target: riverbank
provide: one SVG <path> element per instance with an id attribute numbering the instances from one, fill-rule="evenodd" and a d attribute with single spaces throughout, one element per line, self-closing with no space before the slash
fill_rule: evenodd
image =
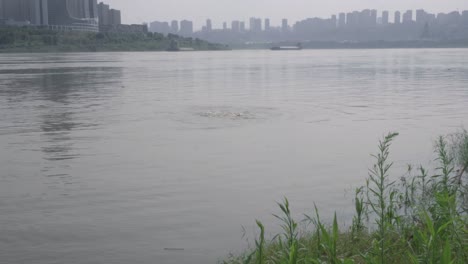
<path id="1" fill-rule="evenodd" d="M 361 263 L 438 263 L 446 264 L 452 263 L 468 263 L 468 179 L 467 175 L 468 163 L 468 133 L 463 131 L 444 137 L 440 137 L 436 143 L 435 151 L 438 164 L 437 169 L 432 173 L 421 166 L 415 169 L 409 165 L 407 174 L 396 181 L 390 176 L 393 163 L 390 160 L 390 145 L 399 134 L 389 134 L 379 142 L 378 150 L 373 156 L 375 161 L 364 186 L 356 189 L 354 201 L 355 213 L 350 227 L 344 230 L 335 215 L 331 225 L 322 222 L 323 217 L 317 209 L 314 215 L 306 215 L 303 221 L 293 218 L 289 202 L 286 198 L 279 206 L 279 214 L 273 215 L 277 218 L 283 232 L 274 236 L 271 241 L 267 241 L 263 224 L 257 220 L 259 231 L 258 237 L 255 241 L 255 247 L 238 256 L 231 256 L 221 263 L 228 264 L 255 264 L 272 263 L 276 264 Z M 313 229 L 302 229 L 298 226 L 304 222 Z"/>
<path id="2" fill-rule="evenodd" d="M 225 50 L 229 48 L 224 45 L 211 43 L 198 39 L 186 38 L 176 35 L 169 34 L 168 36 L 156 33 L 101 33 L 66 31 L 58 31 L 38 28 L 22 27 L 0 27 L 0 53 L 33 52 L 92 52 L 115 51 L 144 51 L 189 50 L 201 51 L 204 50 Z"/>
<path id="3" fill-rule="evenodd" d="M 269 49 L 276 46 L 287 46 L 296 45 L 300 43 L 303 49 L 410 49 L 455 48 L 468 48 L 468 39 L 462 39 L 458 40 L 420 40 L 398 41 L 364 41 L 360 42 L 348 41 L 320 41 L 288 42 L 254 43 L 256 42 L 248 43 L 231 43 L 228 45 L 234 49 Z"/>

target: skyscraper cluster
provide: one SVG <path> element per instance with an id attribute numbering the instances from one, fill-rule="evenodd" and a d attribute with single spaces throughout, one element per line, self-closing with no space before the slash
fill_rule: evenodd
<path id="1" fill-rule="evenodd" d="M 48 16 L 47 1 L 41 0 L 37 1 L 23 0 L 0 0 L 0 19 L 4 20 L 4 21 L 8 20 L 13 21 L 19 23 L 27 24 L 27 23 L 43 25 L 48 23 Z"/>
<path id="2" fill-rule="evenodd" d="M 306 29 L 316 29 L 325 30 L 345 28 L 365 28 L 383 26 L 392 24 L 396 25 L 403 24 L 417 24 L 436 23 L 442 25 L 462 23 L 468 19 L 468 11 L 461 12 L 456 11 L 446 14 L 443 13 L 435 14 L 428 13 L 422 9 L 416 10 L 415 14 L 412 10 L 408 10 L 403 13 L 396 11 L 392 16 L 389 11 L 382 11 L 379 17 L 378 11 L 374 9 L 367 9 L 360 11 L 356 11 L 334 15 L 327 19 L 319 18 L 308 18 L 304 20 L 296 22 L 291 28 L 287 19 L 283 19 L 281 25 L 277 27 L 272 25 L 269 18 L 264 19 L 253 17 L 248 20 L 248 30 L 243 21 L 235 20 L 230 23 L 226 22 L 222 23 L 222 31 L 230 31 L 234 33 L 252 32 L 256 33 L 272 31 L 280 31 L 284 33 Z M 194 33 L 192 30 L 183 30 L 178 28 L 178 21 L 172 21 L 172 23 L 155 21 L 151 23 L 150 30 L 154 32 L 165 33 L 184 34 L 186 35 Z M 200 32 L 220 32 L 212 27 L 212 19 L 207 19 L 206 24 L 202 27 Z M 193 22 L 184 20 L 188 28 L 193 28 Z"/>
<path id="3" fill-rule="evenodd" d="M 417 10 L 397 11 L 393 13 L 386 11 L 380 12 L 374 9 L 367 9 L 360 11 L 345 12 L 326 18 L 307 18 L 290 25 L 287 19 L 283 19 L 279 25 L 272 24 L 269 18 L 262 19 L 255 17 L 250 18 L 247 27 L 243 21 L 235 20 L 230 23 L 224 22 L 221 29 L 212 28 L 212 22 L 209 18 L 202 29 L 187 36 L 193 36 L 214 42 L 230 44 L 235 43 L 285 41 L 292 40 L 315 41 L 374 41 L 381 40 L 385 41 L 414 40 L 422 38 L 439 39 L 449 39 L 468 38 L 468 11 L 432 14 L 421 9 Z"/>
<path id="4" fill-rule="evenodd" d="M 186 20 L 180 21 L 174 20 L 169 23 L 170 22 L 166 22 L 154 21 L 149 23 L 149 31 L 151 32 L 155 32 L 165 34 L 179 34 L 184 36 L 188 36 L 192 35 L 194 31 L 193 26 L 193 22 L 191 21 Z M 211 23 L 209 25 L 211 28 Z"/>
<path id="5" fill-rule="evenodd" d="M 17 25 L 32 25 L 58 27 L 65 27 L 74 30 L 91 31 L 98 32 L 97 0 L 0 0 L 0 21 L 2 24 Z"/>
<path id="6" fill-rule="evenodd" d="M 98 9 L 99 25 L 101 26 L 118 25 L 122 24 L 121 21 L 121 11 L 119 10 L 114 9 L 110 8 L 110 6 L 102 2 L 101 1 L 98 5 Z"/>
<path id="7" fill-rule="evenodd" d="M 205 23 L 202 27 L 200 32 L 210 33 L 211 32 L 227 31 L 235 33 L 255 32 L 258 33 L 275 29 L 271 26 L 270 19 L 267 18 L 263 20 L 260 18 L 251 17 L 247 29 L 245 21 L 233 20 L 229 25 L 228 22 L 222 22 L 222 29 L 214 29 L 212 25 L 212 19 L 207 19 Z M 193 22 L 186 20 L 180 21 L 180 28 L 179 25 L 179 21 L 173 20 L 172 22 L 168 22 L 154 21 L 149 23 L 149 31 L 154 32 L 165 34 L 179 34 L 183 36 L 191 36 L 198 33 L 194 31 Z M 290 29 L 287 19 L 283 19 L 281 28 L 283 31 L 287 31 Z"/>
<path id="8" fill-rule="evenodd" d="M 249 24 L 249 28 L 251 32 L 255 32 L 257 33 L 262 31 L 262 19 L 260 18 L 250 18 Z"/>
<path id="9" fill-rule="evenodd" d="M 113 9 L 108 5 L 101 2 L 98 5 L 97 0 L 0 0 L 0 24 L 13 25 L 22 25 L 45 26 L 51 28 L 97 32 L 110 26 L 114 26 L 121 25 L 121 14 L 120 10 Z"/>

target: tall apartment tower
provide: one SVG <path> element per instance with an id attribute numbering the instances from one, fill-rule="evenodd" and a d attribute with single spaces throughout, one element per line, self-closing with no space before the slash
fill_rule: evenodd
<path id="1" fill-rule="evenodd" d="M 240 32 L 245 32 L 246 30 L 245 23 L 246 22 L 242 21 L 240 23 Z"/>
<path id="2" fill-rule="evenodd" d="M 102 25 L 110 25 L 111 23 L 110 13 L 110 9 L 109 5 L 105 4 L 102 2 L 98 4 L 98 12 L 99 24 Z"/>
<path id="3" fill-rule="evenodd" d="M 179 31 L 181 35 L 185 36 L 189 36 L 193 34 L 193 23 L 192 21 L 184 20 L 180 22 L 180 31 Z"/>
<path id="4" fill-rule="evenodd" d="M 401 24 L 401 13 L 400 11 L 396 11 L 394 15 L 394 24 Z"/>
<path id="5" fill-rule="evenodd" d="M 382 14 L 382 25 L 388 25 L 389 23 L 389 12 L 387 11 L 383 11 Z"/>
<path id="6" fill-rule="evenodd" d="M 372 11 L 371 9 L 370 18 L 370 25 L 375 26 L 377 23 L 377 10 L 373 9 Z"/>
<path id="7" fill-rule="evenodd" d="M 371 16 L 371 10 L 369 9 L 364 9 L 366 10 L 362 10 L 359 14 L 359 11 L 357 15 L 358 19 L 357 22 L 360 27 L 364 27 L 370 26 L 372 25 Z"/>
<path id="8" fill-rule="evenodd" d="M 256 19 L 255 20 L 255 32 L 261 32 L 262 30 L 262 19 L 258 18 Z"/>
<path id="9" fill-rule="evenodd" d="M 97 0 L 12 0 L 0 0 L 0 19 L 10 20 L 14 23 L 37 25 L 47 25 L 68 27 L 73 30 L 98 32 L 98 15 Z"/>
<path id="10" fill-rule="evenodd" d="M 337 16 L 336 15 L 332 15 L 331 19 L 331 23 L 334 28 L 338 27 L 337 26 Z"/>
<path id="11" fill-rule="evenodd" d="M 249 21 L 249 28 L 251 32 L 257 32 L 257 33 L 262 31 L 262 20 L 260 18 L 256 18 L 252 17 Z"/>
<path id="12" fill-rule="evenodd" d="M 420 10 L 416 10 L 416 22 L 419 24 L 425 24 L 429 19 L 429 15 L 422 9 L 418 9 Z"/>
<path id="13" fill-rule="evenodd" d="M 413 11 L 411 10 L 407 10 L 403 15 L 403 23 L 411 23 L 413 20 Z"/>
<path id="14" fill-rule="evenodd" d="M 346 15 L 345 13 L 341 13 L 339 14 L 338 23 L 338 27 L 343 28 L 345 27 L 346 23 Z"/>
<path id="15" fill-rule="evenodd" d="M 264 21 L 265 32 L 266 31 L 270 31 L 270 19 L 266 18 Z"/>
<path id="16" fill-rule="evenodd" d="M 172 22 L 171 20 L 171 32 L 176 34 L 177 33 L 179 32 L 179 22 L 177 20 L 173 20 Z"/>
<path id="17" fill-rule="evenodd" d="M 255 20 L 257 20 L 253 17 L 252 16 L 249 20 L 249 30 L 252 31 L 254 30 L 255 26 Z"/>
<path id="18" fill-rule="evenodd" d="M 281 29 L 282 27 L 282 32 L 288 32 L 289 30 L 288 20 L 286 19 L 282 19 L 282 25 Z"/>
<path id="19" fill-rule="evenodd" d="M 464 25 L 468 25 L 468 10 L 466 10 L 462 12 L 462 22 Z"/>
<path id="20" fill-rule="evenodd" d="M 231 31 L 236 33 L 240 32 L 240 22 L 238 21 L 232 21 L 231 24 Z"/>
<path id="21" fill-rule="evenodd" d="M 207 19 L 206 22 L 206 30 L 209 32 L 213 31 L 212 30 L 212 23 L 211 19 Z"/>
<path id="22" fill-rule="evenodd" d="M 48 25 L 48 0 L 0 0 L 0 19 L 4 19 L 11 20 L 16 22 L 29 23 L 35 25 Z"/>
<path id="23" fill-rule="evenodd" d="M 121 21 L 121 12 L 120 10 L 112 9 L 110 11 L 110 24 L 113 25 L 118 25 L 122 24 Z"/>

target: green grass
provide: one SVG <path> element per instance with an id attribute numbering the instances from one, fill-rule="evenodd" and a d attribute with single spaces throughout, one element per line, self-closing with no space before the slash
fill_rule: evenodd
<path id="1" fill-rule="evenodd" d="M 219 263 L 228 264 L 320 264 L 324 263 L 337 264 L 365 263 L 392 264 L 409 263 L 440 264 L 468 264 L 468 180 L 466 176 L 468 168 L 468 134 L 466 129 L 451 135 L 439 138 L 435 144 L 435 151 L 438 167 L 431 173 L 421 166 L 415 171 L 412 166 L 408 166 L 408 172 L 398 181 L 391 176 L 392 163 L 389 158 L 391 144 L 397 137 L 398 133 L 390 133 L 379 142 L 377 154 L 373 155 L 375 163 L 370 170 L 364 186 L 357 188 L 354 199 L 355 211 L 351 226 L 345 230 L 340 230 L 336 213 L 331 224 L 322 222 L 317 206 L 314 216 L 307 216 L 302 220 L 293 219 L 288 198 L 278 205 L 282 214 L 273 216 L 278 219 L 282 232 L 269 241 L 265 241 L 265 229 L 261 221 L 256 221 L 260 231 L 255 248 L 247 250 L 242 255 L 229 257 Z M 298 223 L 302 221 L 310 222 L 313 229 L 299 232 Z"/>

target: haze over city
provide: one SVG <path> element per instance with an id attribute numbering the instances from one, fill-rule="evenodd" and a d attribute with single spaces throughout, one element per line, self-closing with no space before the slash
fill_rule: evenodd
<path id="1" fill-rule="evenodd" d="M 164 21 L 188 19 L 193 21 L 196 30 L 201 28 L 207 18 L 212 18 L 214 27 L 221 27 L 224 21 L 239 20 L 246 20 L 250 17 L 269 17 L 273 24 L 279 25 L 282 18 L 288 18 L 292 23 L 310 17 L 319 17 L 326 18 L 334 14 L 356 10 L 368 9 L 387 10 L 391 11 L 423 8 L 427 11 L 432 13 L 468 10 L 468 0 L 448 0 L 444 1 L 436 0 L 364 0 L 330 0 L 325 2 L 317 0 L 273 0 L 269 1 L 261 0 L 240 0 L 236 1 L 226 0 L 184 0 L 160 1 L 136 0 L 132 1 L 124 0 L 107 0 L 106 3 L 110 4 L 115 8 L 126 11 L 122 14 L 123 23 L 139 23 L 157 20 Z"/>

